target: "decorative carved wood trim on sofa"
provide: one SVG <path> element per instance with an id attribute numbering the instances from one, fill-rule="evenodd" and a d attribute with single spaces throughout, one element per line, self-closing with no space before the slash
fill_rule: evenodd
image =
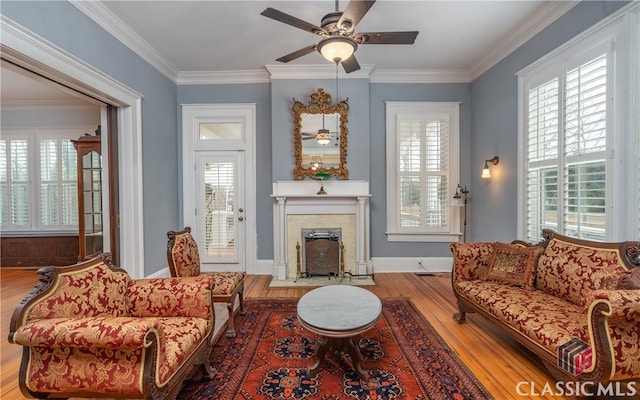
<path id="1" fill-rule="evenodd" d="M 157 399 L 172 399 L 176 397 L 184 380 L 196 365 L 202 365 L 210 379 L 215 372 L 209 363 L 215 324 L 212 296 L 214 283 L 213 277 L 131 279 L 125 271 L 111 264 L 111 256 L 106 253 L 90 260 L 67 267 L 45 267 L 38 270 L 39 283 L 14 311 L 10 325 L 9 342 L 24 346 L 19 376 L 19 386 L 25 396 L 39 398 L 62 397 L 115 397 Z M 179 346 L 172 343 L 177 337 L 181 341 Z M 55 368 L 59 373 L 50 373 L 49 368 Z M 84 371 L 98 371 L 85 376 Z"/>
<path id="2" fill-rule="evenodd" d="M 624 346 L 628 340 L 634 340 L 634 335 L 640 336 L 640 310 L 638 306 L 640 299 L 640 242 L 603 243 L 571 238 L 559 234 L 551 230 L 543 230 L 543 242 L 532 244 L 516 240 L 512 244 L 523 246 L 541 246 L 545 248 L 555 239 L 554 244 L 560 243 L 579 248 L 592 249 L 596 252 L 605 250 L 617 254 L 617 268 L 622 267 L 624 272 L 612 277 L 602 276 L 604 289 L 587 290 L 583 314 L 587 331 L 590 335 L 594 362 L 593 367 L 575 376 L 558 366 L 558 355 L 548 349 L 534 339 L 493 314 L 489 308 L 467 296 L 459 291 L 460 286 L 469 293 L 469 287 L 475 285 L 483 285 L 482 272 L 487 269 L 491 256 L 490 243 L 452 243 L 451 248 L 455 258 L 452 276 L 452 286 L 458 302 L 459 312 L 454 314 L 454 319 L 461 323 L 466 322 L 465 313 L 474 312 L 486 318 L 498 328 L 538 356 L 555 379 L 566 382 L 597 382 L 605 384 L 611 381 L 627 382 L 640 379 L 640 373 L 638 368 L 620 372 L 621 365 L 637 364 L 625 359 L 627 350 L 613 352 L 612 329 L 620 329 L 622 333 L 627 333 L 625 326 L 619 327 L 618 321 L 638 321 L 634 326 L 632 322 L 630 339 L 617 340 L 618 345 Z M 533 292 L 542 292 L 537 288 L 533 288 Z M 538 266 L 544 261 L 541 255 Z M 581 306 L 571 304 L 574 309 Z M 550 251 L 550 257 L 554 254 Z"/>

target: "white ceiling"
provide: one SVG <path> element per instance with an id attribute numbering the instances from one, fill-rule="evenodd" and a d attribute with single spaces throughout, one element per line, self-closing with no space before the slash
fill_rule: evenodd
<path id="1" fill-rule="evenodd" d="M 274 59 L 319 41 L 319 36 L 260 15 L 266 7 L 271 7 L 319 26 L 323 16 L 335 10 L 335 0 L 296 1 L 146 0 L 112 1 L 113 0 L 72 2 L 74 5 L 174 81 L 181 84 L 181 76 L 191 73 L 212 74 L 233 71 L 265 71 L 265 66 L 279 64 Z M 419 34 L 413 45 L 360 45 L 356 53 L 359 64 L 373 67 L 373 72 L 401 70 L 422 71 L 459 71 L 471 81 L 575 5 L 576 1 L 503 0 L 495 1 L 378 0 L 355 28 L 355 32 L 419 30 Z M 20 89 L 24 82 L 17 80 L 20 84 L 9 84 L 7 77 L 18 78 L 2 73 L 2 100 L 18 96 L 26 97 L 31 92 Z M 327 64 L 320 54 L 314 52 L 287 64 L 301 66 Z M 347 0 L 339 2 L 340 11 L 346 6 Z"/>
<path id="2" fill-rule="evenodd" d="M 323 16 L 335 10 L 335 0 L 305 1 L 165 1 L 105 1 L 91 10 L 115 24 L 118 19 L 132 30 L 172 66 L 178 71 L 228 71 L 264 69 L 264 65 L 277 64 L 276 58 L 318 42 L 321 37 L 305 31 L 260 15 L 266 7 L 271 7 L 319 26 Z M 424 0 L 420 1 L 378 0 L 355 28 L 355 32 L 419 30 L 419 34 L 414 45 L 361 45 L 356 52 L 358 63 L 374 65 L 376 69 L 408 69 L 423 70 L 466 69 L 472 72 L 491 62 L 490 57 L 501 57 L 495 52 L 514 44 L 519 47 L 523 38 L 528 38 L 567 10 L 574 2 L 526 0 L 516 1 L 444 1 Z M 319 53 L 313 52 L 289 64 L 321 64 L 326 62 Z M 341 11 L 347 6 L 347 0 L 341 0 L 339 6 Z"/>

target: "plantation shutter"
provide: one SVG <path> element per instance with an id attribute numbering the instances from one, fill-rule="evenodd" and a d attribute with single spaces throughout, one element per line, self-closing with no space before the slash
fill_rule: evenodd
<path id="1" fill-rule="evenodd" d="M 77 153 L 69 139 L 39 139 L 40 179 L 40 222 L 43 229 L 63 229 L 67 227 L 78 225 L 77 158 Z"/>
<path id="2" fill-rule="evenodd" d="M 636 67 L 634 79 L 636 86 L 636 102 L 635 100 L 636 108 L 635 112 L 636 118 L 635 126 L 636 128 L 636 153 L 639 157 L 636 157 L 636 169 L 637 176 L 635 193 L 640 193 L 640 11 L 637 10 L 634 27 L 635 36 L 634 40 L 635 44 L 635 63 Z M 637 229 L 636 236 L 636 240 L 640 241 L 640 194 L 636 198 L 637 216 L 636 225 Z"/>
<path id="3" fill-rule="evenodd" d="M 398 115 L 397 137 L 399 182 L 398 193 L 399 215 L 398 220 L 400 230 L 435 232 L 447 231 L 449 223 L 448 202 L 448 152 L 449 124 L 448 115 Z"/>
<path id="4" fill-rule="evenodd" d="M 606 55 L 601 56 L 570 71 L 566 74 L 565 105 L 565 152 L 566 156 L 563 219 L 565 233 L 573 237 L 597 240 L 605 240 L 606 217 L 605 200 L 606 177 L 605 170 L 606 165 L 607 113 L 607 70 Z"/>
<path id="5" fill-rule="evenodd" d="M 539 239 L 542 229 L 549 228 L 573 237 L 596 240 L 605 240 L 607 215 L 605 206 L 607 137 L 607 55 L 603 54 L 546 82 L 531 88 L 528 93 L 527 136 L 526 160 L 527 166 L 526 207 L 527 229 L 527 239 L 533 241 Z"/>
<path id="6" fill-rule="evenodd" d="M 559 83 L 558 79 L 553 79 L 529 91 L 528 110 L 528 132 L 527 155 L 528 168 L 527 179 L 527 236 L 529 240 L 538 239 L 543 228 L 557 229 L 557 214 L 558 192 L 557 188 L 559 131 Z"/>
<path id="7" fill-rule="evenodd" d="M 30 223 L 29 207 L 30 199 L 29 164 L 28 160 L 29 144 L 29 139 L 4 139 L 0 141 L 0 184 L 0 210 L 1 214 L 0 219 L 3 228 L 20 230 L 30 228 Z"/>
<path id="8" fill-rule="evenodd" d="M 236 223 L 234 213 L 236 178 L 235 163 L 222 161 L 222 162 L 205 162 L 204 167 L 204 191 L 206 220 L 205 225 L 205 254 L 209 256 L 225 257 L 235 253 Z"/>

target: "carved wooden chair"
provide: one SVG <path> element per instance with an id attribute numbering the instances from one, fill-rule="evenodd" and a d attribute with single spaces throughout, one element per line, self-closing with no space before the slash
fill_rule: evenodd
<path id="1" fill-rule="evenodd" d="M 201 275 L 199 253 L 197 243 L 191 234 L 191 227 L 185 227 L 182 231 L 171 231 L 167 232 L 168 239 L 167 256 L 170 272 L 173 277 L 189 277 Z M 236 297 L 239 302 L 238 310 L 241 315 L 245 314 L 243 295 L 245 274 L 242 272 L 206 272 L 205 274 L 212 275 L 215 279 L 215 285 L 213 293 L 213 301 L 226 303 L 229 313 L 226 337 L 235 337 L 234 320 Z"/>
<path id="2" fill-rule="evenodd" d="M 213 277 L 133 279 L 123 270 L 112 265 L 110 255 L 106 253 L 90 260 L 67 267 L 43 267 L 38 272 L 40 282 L 15 310 L 10 323 L 9 342 L 24 346 L 18 386 L 26 397 L 43 398 L 93 397 L 163 399 L 176 398 L 184 380 L 196 365 L 203 365 L 211 379 L 215 373 L 209 362 L 215 325 L 212 293 Z"/>

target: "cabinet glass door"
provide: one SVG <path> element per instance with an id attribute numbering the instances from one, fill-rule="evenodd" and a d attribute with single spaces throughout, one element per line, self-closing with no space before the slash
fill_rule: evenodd
<path id="1" fill-rule="evenodd" d="M 103 225 L 102 182 L 101 142 L 99 136 L 84 136 L 73 142 L 78 154 L 78 203 L 79 213 L 78 217 L 79 237 L 79 261 L 83 261 L 103 252 Z"/>
<path id="2" fill-rule="evenodd" d="M 102 183 L 101 174 L 101 155 L 95 151 L 91 151 L 82 157 L 82 165 L 83 185 L 82 189 L 83 203 L 83 213 L 82 217 L 84 222 L 84 233 L 85 241 L 84 245 L 85 259 L 102 252 L 103 248 L 102 221 L 102 194 L 101 187 Z"/>

